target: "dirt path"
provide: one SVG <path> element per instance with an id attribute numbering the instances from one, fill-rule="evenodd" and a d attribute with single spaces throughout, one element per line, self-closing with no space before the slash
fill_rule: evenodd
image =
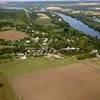
<path id="1" fill-rule="evenodd" d="M 62 68 L 48 70 L 40 72 L 33 73 L 21 75 L 10 78 L 11 84 L 12 84 L 15 91 L 18 96 L 21 97 L 21 100 L 100 100 L 100 72 L 99 72 L 92 68 L 95 64 L 93 66 L 92 62 L 85 62 L 81 63 L 82 62 L 74 64 L 73 64 L 66 66 Z"/>

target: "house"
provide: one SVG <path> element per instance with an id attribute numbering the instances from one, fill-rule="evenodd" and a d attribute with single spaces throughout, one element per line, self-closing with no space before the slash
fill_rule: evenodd
<path id="1" fill-rule="evenodd" d="M 60 18 L 57 20 L 61 22 L 63 20 Z"/>
<path id="2" fill-rule="evenodd" d="M 92 53 L 98 53 L 98 50 L 94 49 L 93 48 Z"/>
<path id="3" fill-rule="evenodd" d="M 25 56 L 20 57 L 20 59 L 24 60 L 28 58 L 24 55 Z"/>
<path id="4" fill-rule="evenodd" d="M 36 31 L 32 30 L 33 33 Z"/>
<path id="5" fill-rule="evenodd" d="M 24 42 L 29 43 L 30 43 L 30 40 L 27 40 Z"/>

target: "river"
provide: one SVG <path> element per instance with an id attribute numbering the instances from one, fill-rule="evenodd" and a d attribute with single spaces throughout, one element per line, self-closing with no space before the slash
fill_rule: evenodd
<path id="1" fill-rule="evenodd" d="M 96 38 L 100 39 L 100 32 L 97 31 L 92 28 L 91 28 L 87 25 L 84 23 L 80 21 L 75 18 L 73 18 L 70 16 L 60 13 L 54 13 L 56 14 L 60 17 L 66 22 L 69 23 L 70 26 L 75 29 L 82 32 L 87 35 L 89 35 L 93 37 L 98 37 Z M 6 7 L 6 9 L 10 9 L 23 10 L 27 12 L 30 12 L 24 8 L 18 7 Z"/>
<path id="2" fill-rule="evenodd" d="M 92 37 L 96 37 L 96 35 L 99 40 L 100 38 L 100 32 L 97 31 L 92 28 L 91 28 L 87 25 L 80 21 L 75 18 L 73 18 L 70 16 L 60 13 L 56 13 L 58 16 L 62 18 L 65 22 L 69 23 L 70 26 L 75 29 L 84 33 L 84 34 L 92 36 Z"/>

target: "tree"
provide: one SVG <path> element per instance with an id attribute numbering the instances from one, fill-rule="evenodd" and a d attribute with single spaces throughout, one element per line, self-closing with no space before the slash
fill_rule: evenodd
<path id="1" fill-rule="evenodd" d="M 91 50 L 92 48 L 89 38 L 85 36 L 81 37 L 79 39 L 79 47 L 80 49 L 85 51 L 86 52 L 92 51 Z"/>

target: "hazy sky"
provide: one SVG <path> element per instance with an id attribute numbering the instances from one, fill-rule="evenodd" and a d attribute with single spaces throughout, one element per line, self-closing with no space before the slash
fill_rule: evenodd
<path id="1" fill-rule="evenodd" d="M 0 0 L 0 2 L 5 1 L 86 1 L 84 0 Z M 89 1 L 100 1 L 98 0 L 86 0 Z"/>
<path id="2" fill-rule="evenodd" d="M 0 2 L 5 1 L 85 1 L 83 0 L 0 0 Z M 92 0 L 87 0 L 90 1 L 94 1 Z M 95 0 L 93 0 L 95 1 L 97 1 Z M 97 0 L 98 1 L 100 0 Z"/>
<path id="3" fill-rule="evenodd" d="M 77 0 L 0 0 L 1 1 L 79 1 Z"/>

